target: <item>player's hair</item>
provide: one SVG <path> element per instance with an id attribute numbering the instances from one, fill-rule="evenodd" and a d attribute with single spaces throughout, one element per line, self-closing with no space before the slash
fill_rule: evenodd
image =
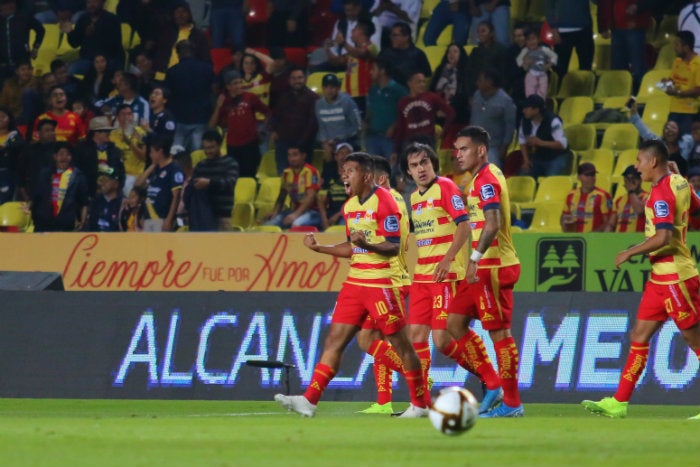
<path id="1" fill-rule="evenodd" d="M 216 130 L 208 130 L 203 134 L 202 139 L 204 141 L 212 141 L 218 144 L 220 146 L 223 140 L 223 139 L 220 133 Z"/>
<path id="2" fill-rule="evenodd" d="M 488 152 L 490 141 L 490 137 L 487 131 L 483 128 L 479 126 L 468 126 L 459 131 L 456 136 L 457 138 L 462 137 L 470 138 L 475 144 L 485 146 Z"/>
<path id="3" fill-rule="evenodd" d="M 410 176 L 408 172 L 408 157 L 416 154 L 425 153 L 431 161 L 433 168 L 437 175 L 439 172 L 439 159 L 434 149 L 429 145 L 415 142 L 407 145 L 402 153 L 400 162 L 402 171 L 405 175 Z"/>
<path id="4" fill-rule="evenodd" d="M 391 176 L 391 166 L 388 160 L 382 156 L 376 155 L 372 156 L 373 167 L 373 171 L 377 176 L 383 174 L 387 176 Z"/>
<path id="5" fill-rule="evenodd" d="M 345 158 L 345 162 L 356 162 L 362 169 L 366 173 L 372 173 L 374 168 L 373 160 L 371 155 L 365 152 L 352 152 Z"/>
<path id="6" fill-rule="evenodd" d="M 670 160 L 669 152 L 667 147 L 665 143 L 661 140 L 657 139 L 649 139 L 641 142 L 639 146 L 639 150 L 648 152 L 655 157 L 661 161 L 665 163 Z"/>
<path id="7" fill-rule="evenodd" d="M 688 46 L 692 50 L 694 49 L 696 40 L 695 35 L 690 31 L 682 30 L 684 31 L 677 31 L 676 35 L 682 44 Z"/>

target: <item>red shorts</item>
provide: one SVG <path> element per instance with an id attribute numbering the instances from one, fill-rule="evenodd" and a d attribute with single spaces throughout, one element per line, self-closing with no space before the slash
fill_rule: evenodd
<path id="1" fill-rule="evenodd" d="M 332 323 L 348 324 L 360 327 L 368 315 L 375 321 L 377 329 L 385 335 L 392 335 L 405 326 L 405 318 L 404 307 L 401 301 L 399 288 L 387 288 L 369 287 L 344 283 L 339 294 L 333 313 Z"/>
<path id="2" fill-rule="evenodd" d="M 670 317 L 681 330 L 689 328 L 700 321 L 700 299 L 698 295 L 700 283 L 697 276 L 675 284 L 658 284 L 647 281 L 638 310 L 637 318 L 641 320 L 658 321 L 665 321 Z"/>
<path id="3" fill-rule="evenodd" d="M 448 310 L 448 314 L 452 313 L 477 318 L 481 321 L 483 329 L 488 330 L 510 329 L 513 306 L 513 289 L 520 275 L 520 264 L 497 268 L 481 268 L 477 269 L 478 282 L 474 284 L 468 284 L 466 280 L 461 283 L 454 299 Z"/>
<path id="4" fill-rule="evenodd" d="M 409 324 L 430 326 L 431 329 L 440 330 L 446 330 L 447 320 L 447 310 L 452 302 L 459 285 L 461 281 L 450 281 L 452 282 L 432 283 L 426 283 L 418 282 L 412 284 L 409 299 Z"/>
<path id="5" fill-rule="evenodd" d="M 361 327 L 363 330 L 368 329 L 379 329 L 376 321 L 370 316 L 369 312 L 363 322 Z M 405 309 L 406 300 L 409 294 L 410 286 L 402 286 L 397 290 L 399 290 L 401 302 L 401 306 L 402 310 L 406 310 Z"/>

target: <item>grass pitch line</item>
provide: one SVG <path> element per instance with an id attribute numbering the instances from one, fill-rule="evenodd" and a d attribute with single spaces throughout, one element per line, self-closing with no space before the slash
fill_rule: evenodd
<path id="1" fill-rule="evenodd" d="M 276 415 L 280 415 L 285 413 L 283 412 L 249 412 L 245 413 L 219 413 L 197 414 L 193 414 L 187 416 L 189 417 L 242 417 L 257 416 Z"/>

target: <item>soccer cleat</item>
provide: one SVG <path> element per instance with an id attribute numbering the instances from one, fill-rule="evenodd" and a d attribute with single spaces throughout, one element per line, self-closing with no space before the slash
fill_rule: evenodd
<path id="1" fill-rule="evenodd" d="M 524 417 L 524 409 L 522 405 L 515 407 L 511 407 L 503 403 L 495 408 L 487 412 L 483 413 L 478 416 L 481 418 L 507 418 Z"/>
<path id="2" fill-rule="evenodd" d="M 688 420 L 700 420 L 700 414 L 697 415 L 692 417 L 689 417 Z"/>
<path id="3" fill-rule="evenodd" d="M 428 408 L 421 408 L 414 405 L 410 404 L 408 408 L 400 415 L 399 414 L 398 418 L 423 418 L 428 416 L 429 410 Z"/>
<path id="4" fill-rule="evenodd" d="M 273 399 L 289 411 L 293 411 L 304 417 L 313 417 L 317 408 L 317 406 L 308 401 L 305 397 L 300 395 L 294 396 L 289 396 L 281 394 L 276 394 Z"/>
<path id="5" fill-rule="evenodd" d="M 357 413 L 370 414 L 374 414 L 391 415 L 393 412 L 392 405 L 391 401 L 384 404 L 374 403 L 369 407 L 363 410 L 357 412 Z"/>
<path id="6" fill-rule="evenodd" d="M 612 418 L 626 418 L 627 412 L 628 402 L 622 402 L 618 401 L 613 397 L 607 397 L 597 401 L 585 400 L 580 403 L 587 410 L 598 415 L 600 415 Z"/>
<path id="7" fill-rule="evenodd" d="M 495 389 L 485 391 L 483 399 L 479 407 L 479 414 L 485 413 L 491 410 L 501 403 L 503 399 L 503 391 L 500 387 Z"/>

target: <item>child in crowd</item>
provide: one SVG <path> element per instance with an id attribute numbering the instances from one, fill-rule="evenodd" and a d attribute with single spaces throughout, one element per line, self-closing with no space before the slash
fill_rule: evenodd
<path id="1" fill-rule="evenodd" d="M 120 214 L 120 224 L 121 230 L 130 232 L 143 230 L 144 221 L 148 216 L 146 205 L 147 192 L 145 186 L 135 186 L 130 190 L 126 201 Z"/>
<path id="2" fill-rule="evenodd" d="M 526 33 L 526 44 L 516 59 L 517 65 L 526 71 L 524 82 L 526 96 L 537 94 L 546 100 L 548 87 L 548 77 L 547 73 L 557 62 L 558 57 L 556 53 L 547 46 L 540 44 L 538 31 L 531 30 Z"/>

